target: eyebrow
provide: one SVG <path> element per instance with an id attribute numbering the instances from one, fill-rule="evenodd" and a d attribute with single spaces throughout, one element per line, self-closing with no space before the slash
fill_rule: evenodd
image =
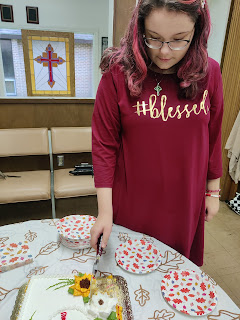
<path id="1" fill-rule="evenodd" d="M 172 35 L 175 36 L 188 33 L 191 31 L 187 31 L 185 32 L 179 32 L 179 33 Z M 157 32 L 151 30 L 145 29 L 149 32 L 154 33 L 160 36 Z"/>

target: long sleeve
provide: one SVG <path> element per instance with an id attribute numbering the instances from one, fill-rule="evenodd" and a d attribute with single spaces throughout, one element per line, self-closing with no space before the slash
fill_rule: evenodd
<path id="1" fill-rule="evenodd" d="M 95 188 L 106 187 L 112 188 L 116 163 L 120 142 L 120 131 L 121 127 L 120 122 L 120 116 L 118 104 L 117 91 L 116 85 L 114 82 L 113 76 L 111 70 L 103 75 L 99 85 L 96 97 L 92 121 L 92 155 L 94 171 Z"/>
<path id="2" fill-rule="evenodd" d="M 222 176 L 222 163 L 221 140 L 221 129 L 223 113 L 223 89 L 221 72 L 218 63 L 215 62 L 214 71 L 213 82 L 215 87 L 210 102 L 211 103 L 210 110 L 209 135 L 209 157 L 208 172 L 207 179 L 211 180 L 216 179 Z"/>

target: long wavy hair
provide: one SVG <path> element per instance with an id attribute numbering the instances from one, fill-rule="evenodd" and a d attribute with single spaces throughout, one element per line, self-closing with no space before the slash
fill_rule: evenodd
<path id="1" fill-rule="evenodd" d="M 192 19 L 195 24 L 195 32 L 189 48 L 186 54 L 178 64 L 178 69 L 177 74 L 179 81 L 179 94 L 181 97 L 194 99 L 201 88 L 207 73 L 208 63 L 207 42 L 209 37 L 211 24 L 209 10 L 207 1 L 203 9 L 202 4 L 202 0 L 139 0 L 138 4 L 134 10 L 126 32 L 124 36 L 121 40 L 119 48 L 113 47 L 106 49 L 102 57 L 100 65 L 102 73 L 106 72 L 117 64 L 121 66 L 121 70 L 124 72 L 126 80 L 131 96 L 139 96 L 142 89 L 142 84 L 147 75 L 147 69 L 151 62 L 147 54 L 146 47 L 143 39 L 144 29 L 144 21 L 153 9 L 164 8 L 170 11 L 185 13 Z"/>

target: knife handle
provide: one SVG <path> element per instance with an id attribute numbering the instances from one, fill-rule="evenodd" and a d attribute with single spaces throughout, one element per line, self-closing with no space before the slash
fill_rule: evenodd
<path id="1" fill-rule="evenodd" d="M 97 255 L 101 256 L 102 254 L 103 249 L 102 249 L 101 245 L 103 234 L 104 233 L 101 233 L 98 239 L 97 244 Z"/>

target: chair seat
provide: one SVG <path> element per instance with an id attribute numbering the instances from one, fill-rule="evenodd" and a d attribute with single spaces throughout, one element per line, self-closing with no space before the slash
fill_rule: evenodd
<path id="1" fill-rule="evenodd" d="M 54 171 L 54 192 L 55 198 L 63 198 L 83 196 L 94 195 L 96 194 L 96 189 L 94 185 L 94 178 L 90 175 L 73 176 L 69 174 L 69 171 L 75 169 L 60 169 Z"/>
<path id="2" fill-rule="evenodd" d="M 30 201 L 47 200 L 51 198 L 50 185 L 50 171 L 46 170 L 42 170 L 40 171 L 36 171 L 14 172 L 4 172 L 5 175 L 12 175 L 21 176 L 20 178 L 16 178 L 8 177 L 5 179 L 0 179 L 0 204 L 6 203 L 10 203 Z"/>

